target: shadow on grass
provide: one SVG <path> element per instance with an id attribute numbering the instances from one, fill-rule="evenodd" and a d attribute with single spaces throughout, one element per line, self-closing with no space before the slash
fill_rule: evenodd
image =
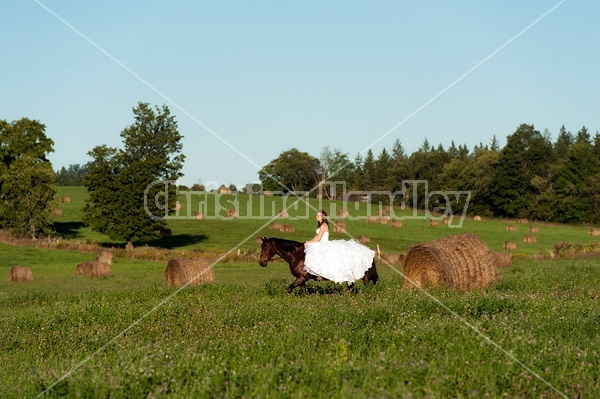
<path id="1" fill-rule="evenodd" d="M 197 244 L 206 241 L 210 236 L 203 234 L 181 234 L 179 235 L 173 235 L 172 237 L 158 238 L 150 240 L 145 241 L 141 241 L 136 245 L 140 246 L 143 245 L 147 245 L 153 247 L 163 248 L 168 249 L 172 249 Z"/>
<path id="2" fill-rule="evenodd" d="M 54 222 L 53 226 L 54 230 L 58 233 L 58 235 L 67 239 L 83 238 L 83 236 L 79 230 L 86 226 L 86 224 L 82 222 L 77 221 L 75 222 Z"/>

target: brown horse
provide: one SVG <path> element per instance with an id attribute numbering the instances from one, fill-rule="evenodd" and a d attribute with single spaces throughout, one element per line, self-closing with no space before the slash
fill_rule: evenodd
<path id="1" fill-rule="evenodd" d="M 310 280 L 324 279 L 321 277 L 308 273 L 304 268 L 304 264 L 305 256 L 303 243 L 296 241 L 278 238 L 274 238 L 260 237 L 262 241 L 261 252 L 259 263 L 261 267 L 266 267 L 269 261 L 273 256 L 278 255 L 289 264 L 290 271 L 296 279 L 287 289 L 290 294 L 294 288 L 301 287 L 302 292 L 306 291 L 305 283 Z M 362 279 L 366 286 L 371 280 L 375 285 L 379 279 L 374 259 L 372 265 L 366 272 Z M 354 283 L 348 283 L 348 289 L 353 290 Z"/>

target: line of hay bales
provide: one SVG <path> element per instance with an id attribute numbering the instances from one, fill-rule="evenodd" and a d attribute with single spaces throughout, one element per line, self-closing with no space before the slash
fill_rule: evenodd
<path id="1" fill-rule="evenodd" d="M 165 278 L 168 286 L 179 287 L 186 285 L 198 285 L 204 283 L 214 282 L 214 273 L 209 261 L 207 259 L 197 258 L 176 258 L 168 261 L 168 262 L 165 272 Z"/>
<path id="2" fill-rule="evenodd" d="M 443 285 L 462 290 L 477 289 L 482 288 L 491 283 L 497 278 L 497 257 L 480 238 L 470 233 L 460 234 L 413 246 L 408 252 L 404 261 L 404 288 L 410 288 L 414 286 L 422 287 Z"/>

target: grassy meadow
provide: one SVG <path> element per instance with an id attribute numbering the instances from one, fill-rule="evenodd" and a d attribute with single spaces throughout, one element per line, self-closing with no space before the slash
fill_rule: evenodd
<path id="1" fill-rule="evenodd" d="M 51 397 L 124 398 L 220 398 L 260 397 L 264 398 L 495 397 L 600 398 L 600 262 L 599 258 L 567 259 L 532 257 L 548 254 L 555 242 L 593 243 L 586 228 L 538 224 L 537 244 L 522 244 L 528 225 L 518 225 L 518 232 L 506 232 L 507 221 L 491 220 L 476 222 L 469 218 L 460 229 L 430 228 L 425 220 L 405 219 L 403 229 L 347 220 L 349 233 L 366 235 L 384 252 L 405 252 L 412 244 L 467 231 L 477 234 L 494 250 L 501 250 L 504 239 L 517 241 L 517 257 L 512 267 L 501 270 L 500 281 L 482 291 L 461 292 L 440 288 L 425 291 L 404 289 L 399 268 L 380 264 L 380 284 L 348 292 L 341 284 L 309 282 L 308 295 L 287 295 L 286 286 L 293 281 L 285 263 L 277 261 L 262 269 L 255 261 L 248 263 L 225 262 L 214 265 L 215 283 L 177 290 L 164 285 L 165 263 L 116 257 L 111 278 L 95 279 L 74 274 L 77 263 L 94 259 L 95 254 L 0 244 L 0 306 L 0 398 Z M 248 236 L 253 237 L 239 247 L 244 251 L 256 251 L 255 234 L 281 236 L 302 241 L 314 234 L 314 210 L 309 219 L 284 221 L 297 227 L 295 234 L 276 233 L 263 226 L 268 220 L 169 220 L 174 236 L 161 242 L 163 247 L 181 251 L 225 252 Z M 107 238 L 92 232 L 81 223 L 81 208 L 86 194 L 79 188 L 63 188 L 61 194 L 70 196 L 73 202 L 61 204 L 63 215 L 56 218 L 58 231 L 73 240 L 111 243 Z M 27 283 L 8 283 L 9 268 L 15 264 L 31 266 L 35 280 Z M 281 198 L 264 198 L 278 212 Z M 337 233 L 331 238 L 347 238 Z"/>

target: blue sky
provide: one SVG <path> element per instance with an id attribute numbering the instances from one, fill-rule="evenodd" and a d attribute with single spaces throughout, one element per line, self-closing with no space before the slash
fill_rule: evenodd
<path id="1" fill-rule="evenodd" d="M 554 139 L 562 124 L 574 134 L 584 125 L 593 132 L 600 130 L 600 80 L 597 67 L 600 63 L 600 2 L 588 0 L 566 0 L 527 30 L 522 31 L 561 1 L 333 1 L 329 2 L 221 1 L 119 1 L 85 2 L 70 0 L 3 0 L 1 5 L 0 46 L 2 57 L 0 80 L 0 118 L 10 121 L 25 117 L 41 120 L 56 146 L 51 158 L 54 168 L 90 161 L 86 153 L 99 144 L 121 147 L 120 131 L 133 122 L 132 108 L 140 101 L 169 106 L 177 119 L 187 157 L 180 183 L 190 185 L 196 182 L 240 185 L 258 180 L 257 170 L 292 146 L 317 157 L 325 145 L 355 156 L 371 146 L 376 155 L 399 138 L 408 154 L 417 150 L 426 138 L 433 145 L 489 143 L 494 134 L 502 144 L 520 123 L 532 123 L 540 130 L 549 129 Z M 81 36 L 60 20 L 58 16 L 80 32 Z"/>

